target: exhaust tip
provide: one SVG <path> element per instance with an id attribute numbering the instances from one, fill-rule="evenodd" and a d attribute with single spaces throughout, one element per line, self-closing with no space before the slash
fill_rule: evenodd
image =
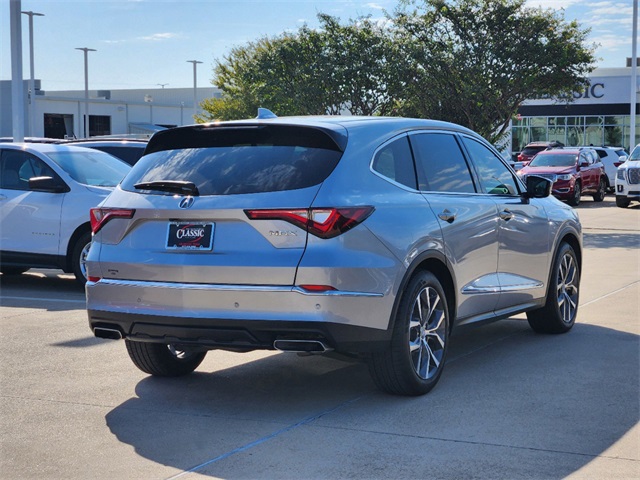
<path id="1" fill-rule="evenodd" d="M 286 352 L 313 353 L 323 353 L 332 350 L 332 349 L 319 340 L 286 340 L 280 339 L 274 341 L 273 345 L 275 349 Z"/>
<path id="2" fill-rule="evenodd" d="M 120 330 L 111 328 L 99 327 L 95 327 L 93 331 L 95 336 L 99 338 L 110 339 L 118 340 L 123 338 L 122 334 L 121 334 Z"/>

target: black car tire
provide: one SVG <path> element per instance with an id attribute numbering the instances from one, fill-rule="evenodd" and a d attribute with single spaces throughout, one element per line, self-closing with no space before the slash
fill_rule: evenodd
<path id="1" fill-rule="evenodd" d="M 206 356 L 207 351 L 192 352 L 176 350 L 172 345 L 153 343 L 131 341 L 125 338 L 125 342 L 129 356 L 133 362 L 141 371 L 155 376 L 170 377 L 182 376 L 193 372 L 200 364 Z"/>
<path id="2" fill-rule="evenodd" d="M 616 206 L 622 208 L 626 208 L 630 205 L 630 201 L 625 197 L 621 196 L 616 196 Z"/>
<path id="3" fill-rule="evenodd" d="M 597 202 L 602 202 L 606 196 L 606 192 L 607 188 L 605 179 L 601 177 L 599 183 L 598 189 L 596 193 L 592 196 L 594 201 Z"/>
<path id="4" fill-rule="evenodd" d="M 378 388 L 392 394 L 416 396 L 426 394 L 436 385 L 443 371 L 448 347 L 449 325 L 449 316 L 445 292 L 440 282 L 431 272 L 419 271 L 409 282 L 402 296 L 395 320 L 391 342 L 386 350 L 373 353 L 369 361 L 369 369 L 372 377 Z"/>
<path id="5" fill-rule="evenodd" d="M 92 241 L 91 232 L 86 232 L 80 236 L 73 248 L 71 256 L 71 262 L 72 270 L 76 278 L 76 281 L 82 285 L 83 285 L 87 282 L 86 271 L 84 267 L 84 262 L 86 258 L 87 251 Z"/>
<path id="6" fill-rule="evenodd" d="M 573 327 L 578 311 L 580 271 L 576 255 L 572 247 L 568 244 L 563 242 L 556 253 L 545 305 L 539 309 L 527 312 L 528 323 L 535 332 L 542 333 L 566 333 Z"/>
<path id="7" fill-rule="evenodd" d="M 581 193 L 582 191 L 580 182 L 576 182 L 574 188 L 574 193 L 572 197 L 568 200 L 569 205 L 574 206 L 574 207 L 579 205 L 581 198 Z"/>

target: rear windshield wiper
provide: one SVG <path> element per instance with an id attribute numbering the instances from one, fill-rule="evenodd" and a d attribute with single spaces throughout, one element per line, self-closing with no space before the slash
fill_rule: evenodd
<path id="1" fill-rule="evenodd" d="M 158 181 L 142 182 L 134 184 L 134 188 L 141 190 L 154 190 L 196 196 L 200 195 L 197 187 L 193 182 L 172 180 L 160 180 Z"/>

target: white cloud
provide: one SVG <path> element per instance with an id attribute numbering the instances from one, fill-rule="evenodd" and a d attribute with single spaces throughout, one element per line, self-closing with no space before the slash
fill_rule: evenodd
<path id="1" fill-rule="evenodd" d="M 612 33 L 605 33 L 593 37 L 592 39 L 595 43 L 599 44 L 599 49 L 605 50 L 616 51 L 622 48 L 629 49 L 631 43 L 630 39 L 620 35 Z"/>
<path id="2" fill-rule="evenodd" d="M 175 33 L 171 33 L 167 32 L 168 33 L 156 33 L 148 36 L 138 37 L 139 40 L 152 41 L 159 41 L 166 40 L 179 37 L 179 35 Z"/>
<path id="3" fill-rule="evenodd" d="M 368 3 L 363 6 L 373 9 L 380 10 L 384 10 L 384 7 L 376 3 Z"/>

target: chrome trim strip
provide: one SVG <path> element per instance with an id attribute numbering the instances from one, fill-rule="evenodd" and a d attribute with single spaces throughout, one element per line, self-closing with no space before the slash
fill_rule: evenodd
<path id="1" fill-rule="evenodd" d="M 313 292 L 305 290 L 297 286 L 246 285 L 218 284 L 185 283 L 142 281 L 129 280 L 107 279 L 103 278 L 98 282 L 87 282 L 91 286 L 99 284 L 109 286 L 176 289 L 214 291 L 266 292 L 281 293 L 295 293 L 307 296 L 324 296 L 347 297 L 384 297 L 382 293 L 357 292 L 332 290 L 320 292 Z"/>
<path id="2" fill-rule="evenodd" d="M 470 285 L 462 289 L 462 293 L 470 295 L 477 294 L 483 294 L 507 292 L 512 292 L 523 291 L 533 289 L 543 288 L 544 284 L 539 282 L 535 282 L 537 283 L 504 286 L 478 287 Z"/>

